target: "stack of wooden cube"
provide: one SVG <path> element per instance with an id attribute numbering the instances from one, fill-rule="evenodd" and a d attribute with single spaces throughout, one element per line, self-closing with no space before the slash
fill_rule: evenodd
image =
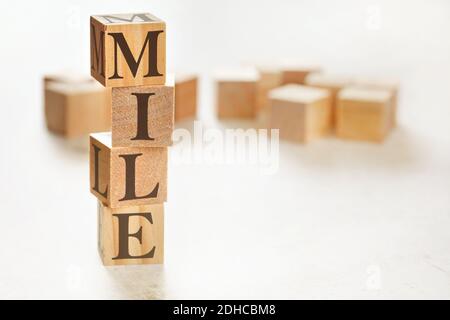
<path id="1" fill-rule="evenodd" d="M 99 251 L 104 265 L 155 264 L 163 263 L 164 251 L 164 205 L 167 195 L 167 174 L 168 148 L 172 143 L 171 137 L 174 123 L 174 83 L 166 78 L 166 27 L 163 21 L 148 13 L 120 14 L 91 16 L 90 22 L 91 44 L 91 75 L 104 86 L 111 88 L 111 132 L 92 134 L 90 138 L 90 190 L 98 199 L 98 215 Z"/>

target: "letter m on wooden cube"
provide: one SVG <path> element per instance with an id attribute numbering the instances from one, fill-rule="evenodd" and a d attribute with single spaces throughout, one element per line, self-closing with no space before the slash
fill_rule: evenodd
<path id="1" fill-rule="evenodd" d="M 96 15 L 90 17 L 91 75 L 106 87 L 117 87 L 147 85 L 157 85 L 165 83 L 166 63 L 166 39 L 165 22 L 148 13 Z"/>

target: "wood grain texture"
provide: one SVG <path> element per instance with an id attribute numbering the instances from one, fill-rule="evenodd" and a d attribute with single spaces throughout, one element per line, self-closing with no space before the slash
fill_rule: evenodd
<path id="1" fill-rule="evenodd" d="M 75 82 L 71 80 L 48 80 L 44 87 L 44 105 L 47 128 L 50 131 L 68 138 L 79 137 L 94 132 L 98 132 L 110 130 L 111 126 L 111 118 L 109 102 L 110 97 L 109 90 L 104 88 L 94 81 L 90 81 Z"/>
<path id="2" fill-rule="evenodd" d="M 321 89 L 307 87 L 299 85 L 287 85 L 270 91 L 269 95 L 270 99 L 269 128 L 274 129 L 279 129 L 280 138 L 283 139 L 302 143 L 306 143 L 329 133 L 331 126 L 330 120 L 331 102 L 328 91 Z"/>
<path id="3" fill-rule="evenodd" d="M 103 85 L 107 87 L 116 87 L 150 85 L 162 85 L 165 83 L 166 71 L 166 27 L 165 22 L 148 13 L 142 14 L 125 14 L 103 15 L 91 16 L 90 21 L 91 36 L 90 40 L 91 50 L 91 75 Z M 135 62 L 140 62 L 136 74 L 133 73 L 124 56 L 124 52 L 115 44 L 115 38 L 111 35 L 120 32 L 123 36 Z M 152 43 L 149 44 L 147 37 L 150 32 L 156 32 L 161 31 L 156 40 L 156 50 L 153 50 Z M 150 74 L 149 67 L 153 66 L 152 58 L 157 59 L 156 66 L 157 72 Z M 116 67 L 117 67 L 117 73 L 121 78 L 114 78 Z M 145 15 L 145 20 L 139 18 L 139 15 Z M 114 61 L 117 54 L 117 66 Z"/>
<path id="4" fill-rule="evenodd" d="M 376 142 L 383 142 L 391 129 L 392 92 L 388 90 L 362 89 L 360 88 L 350 87 L 343 90 L 338 94 L 338 98 L 336 118 L 336 134 L 339 138 Z"/>
<path id="5" fill-rule="evenodd" d="M 111 133 L 107 132 L 103 133 L 92 134 L 90 138 L 90 190 L 98 199 L 113 208 L 140 205 L 145 205 L 166 202 L 167 194 L 167 148 L 163 147 L 156 147 L 148 148 L 140 147 L 124 148 L 120 147 L 116 148 L 111 148 Z M 131 189 L 134 197 L 128 197 Z"/>
<path id="6" fill-rule="evenodd" d="M 122 265 L 149 264 L 162 264 L 164 261 L 164 205 L 160 204 L 119 208 L 111 208 L 98 201 L 98 248 L 103 264 L 107 266 Z M 123 236 L 119 231 L 120 225 L 127 222 L 123 219 L 128 219 L 128 234 L 135 234 L 139 232 L 140 239 L 133 236 Z M 120 256 L 119 247 L 125 244 L 127 244 L 128 248 L 127 252 L 132 258 Z M 138 258 L 146 255 L 153 251 L 152 257 L 144 258 Z M 151 217 L 151 221 L 144 216 L 138 214 L 145 214 L 149 217 Z M 122 215 L 122 219 L 120 219 L 119 215 Z"/>
<path id="7" fill-rule="evenodd" d="M 174 84 L 168 82 L 164 85 L 112 88 L 112 147 L 164 147 L 169 146 L 173 143 L 171 137 L 174 125 Z M 141 104 L 138 109 L 138 95 L 149 95 L 146 104 Z M 138 126 L 145 128 L 146 137 L 137 139 L 138 135 Z M 139 108 L 145 111 L 145 115 L 139 113 Z"/>
<path id="8" fill-rule="evenodd" d="M 179 121 L 185 119 L 192 118 L 196 118 L 197 107 L 197 103 L 198 77 L 195 75 L 184 75 L 178 76 L 177 74 L 175 81 L 175 121 Z"/>

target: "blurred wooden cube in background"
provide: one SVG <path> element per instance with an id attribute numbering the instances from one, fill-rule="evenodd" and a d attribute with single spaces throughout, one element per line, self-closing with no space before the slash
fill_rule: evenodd
<path id="1" fill-rule="evenodd" d="M 253 118 L 256 116 L 257 108 L 256 93 L 259 76 L 255 69 L 241 69 L 239 70 L 225 70 L 216 74 L 217 106 L 218 118 Z"/>
<path id="2" fill-rule="evenodd" d="M 310 73 L 314 73 L 321 72 L 321 67 L 316 65 L 300 64 L 283 64 L 281 67 L 283 80 L 282 81 L 283 84 L 305 84 L 305 79 Z"/>
<path id="3" fill-rule="evenodd" d="M 270 102 L 269 127 L 273 129 L 279 129 L 280 138 L 293 141 L 305 143 L 317 138 L 325 135 L 330 131 L 331 125 L 330 120 L 331 104 L 330 95 L 327 90 L 299 85 L 291 84 L 273 90 L 269 92 Z"/>
<path id="4" fill-rule="evenodd" d="M 114 265 L 153 264 L 162 264 L 164 260 L 164 204 L 159 204 L 127 207 L 121 208 L 111 208 L 98 201 L 98 248 L 103 264 L 107 266 Z"/>
<path id="5" fill-rule="evenodd" d="M 282 86 L 283 75 L 279 68 L 275 67 L 261 66 L 257 68 L 259 72 L 259 79 L 257 87 L 257 111 L 263 113 L 268 112 L 270 105 L 270 101 L 268 95 L 269 91 L 278 87 Z"/>
<path id="6" fill-rule="evenodd" d="M 386 137 L 391 127 L 392 91 L 384 89 L 372 89 L 353 87 L 342 89 L 338 95 L 338 99 L 336 117 L 336 135 L 341 138 L 359 140 L 378 142 L 382 142 Z"/>
<path id="7" fill-rule="evenodd" d="M 366 77 L 356 77 L 354 81 L 354 86 L 362 88 L 375 89 L 380 89 L 389 90 L 392 94 L 392 105 L 390 119 L 390 125 L 392 128 L 397 126 L 398 97 L 400 86 L 399 81 L 394 79 L 388 78 Z"/>
<path id="8" fill-rule="evenodd" d="M 194 118 L 196 117 L 198 99 L 197 95 L 198 85 L 198 76 L 191 74 L 177 74 L 175 77 L 175 121 L 180 121 L 185 119 Z"/>
<path id="9" fill-rule="evenodd" d="M 351 77 L 346 76 L 329 74 L 317 72 L 318 73 L 312 73 L 307 75 L 305 79 L 305 84 L 308 86 L 320 88 L 328 90 L 330 94 L 331 102 L 331 121 L 334 128 L 335 122 L 335 112 L 337 99 L 337 95 L 343 88 L 351 85 L 353 80 Z"/>
<path id="10" fill-rule="evenodd" d="M 70 72 L 72 71 L 64 71 L 66 72 L 53 73 L 44 75 L 43 79 L 44 89 L 47 84 L 54 82 L 65 83 L 72 83 L 76 84 L 83 83 L 90 83 L 95 82 L 95 79 L 86 75 Z"/>
<path id="11" fill-rule="evenodd" d="M 46 122 L 48 130 L 52 132 L 63 136 L 69 138 L 81 137 L 93 132 L 98 132 L 110 130 L 111 126 L 110 91 L 94 81 L 87 81 L 85 77 L 70 76 L 66 77 L 62 76 L 48 76 L 44 78 L 44 105 Z"/>

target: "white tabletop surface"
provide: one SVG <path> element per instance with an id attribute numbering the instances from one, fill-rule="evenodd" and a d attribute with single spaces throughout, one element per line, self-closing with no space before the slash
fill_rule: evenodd
<path id="1" fill-rule="evenodd" d="M 89 7 L 45 0 L 37 2 L 1 2 L 2 23 L 9 31 L 2 36 L 9 50 L 0 50 L 2 76 L 0 80 L 1 104 L 0 130 L 1 148 L 0 298 L 345 298 L 450 298 L 450 41 L 450 4 L 446 1 L 378 1 L 259 1 L 133 1 L 133 6 L 122 1 L 89 1 Z M 198 70 L 202 77 L 199 117 L 206 127 L 221 128 L 254 123 L 222 123 L 215 120 L 210 72 L 216 67 L 241 62 L 295 57 L 319 63 L 330 72 L 398 77 L 402 84 L 399 111 L 399 126 L 383 145 L 349 142 L 330 137 L 305 146 L 283 142 L 280 146 L 279 170 L 273 175 L 264 175 L 252 165 L 223 165 L 179 164 L 172 161 L 177 145 L 170 150 L 169 177 L 169 197 L 166 207 L 166 261 L 164 266 L 117 267 L 107 268 L 101 264 L 96 247 L 96 198 L 89 193 L 87 149 L 49 134 L 44 126 L 41 80 L 42 74 L 63 69 L 89 70 L 88 16 L 95 13 L 149 11 L 166 20 L 168 27 L 168 62 L 170 68 Z M 268 46 L 267 34 L 274 34 L 276 29 L 279 33 Z"/>

